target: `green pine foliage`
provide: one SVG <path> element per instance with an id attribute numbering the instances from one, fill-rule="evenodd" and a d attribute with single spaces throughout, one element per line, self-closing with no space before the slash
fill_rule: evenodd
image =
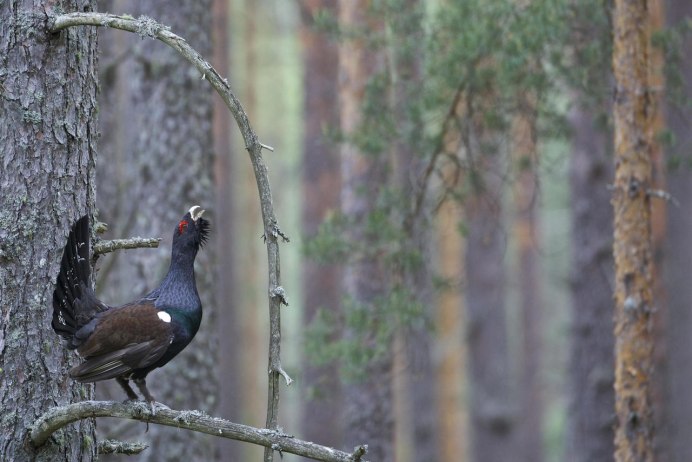
<path id="1" fill-rule="evenodd" d="M 362 108 L 362 125 L 352 133 L 340 133 L 333 138 L 352 145 L 366 155 L 386 163 L 388 181 L 377 186 L 373 211 L 358 224 L 354 218 L 335 213 L 323 223 L 317 235 L 306 238 L 305 255 L 322 262 L 342 262 L 374 255 L 382 259 L 390 277 L 386 294 L 365 307 L 346 296 L 339 313 L 327 306 L 308 331 L 307 346 L 318 363 L 339 360 L 347 377 L 356 378 L 364 363 L 376 359 L 391 343 L 393 335 L 416 323 L 430 324 L 431 308 L 406 281 L 423 267 L 424 253 L 414 231 L 428 226 L 441 200 L 463 200 L 472 189 L 484 187 L 474 167 L 479 156 L 500 155 L 507 150 L 512 119 L 523 110 L 522 101 L 531 94 L 536 102 L 539 142 L 544 144 L 567 137 L 567 103 L 571 89 L 587 90 L 599 103 L 610 88 L 607 82 L 598 81 L 594 70 L 610 62 L 610 38 L 604 35 L 610 17 L 606 2 L 591 0 L 576 2 L 569 0 L 470 0 L 437 3 L 400 0 L 373 0 L 367 13 L 374 23 L 384 23 L 384 28 L 341 30 L 335 17 L 319 12 L 317 25 L 340 40 L 365 39 L 369 47 L 381 51 L 387 61 L 368 81 Z M 443 138 L 453 129 L 461 139 L 461 148 L 447 153 Z M 396 176 L 402 148 L 413 154 L 406 161 L 408 183 Z M 368 237 L 357 242 L 348 242 L 346 230 L 357 225 Z M 519 170 L 535 167 L 521 162 L 506 168 L 508 182 Z M 455 181 L 442 181 L 442 169 L 452 166 L 456 169 Z M 433 273 L 428 276 L 437 288 L 449 285 Z M 357 334 L 352 339 L 341 336 L 344 327 Z M 458 102 L 462 102 L 463 110 L 454 112 Z"/>

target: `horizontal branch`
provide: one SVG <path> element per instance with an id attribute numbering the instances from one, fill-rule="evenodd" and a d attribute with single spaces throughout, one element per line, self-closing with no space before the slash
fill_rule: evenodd
<path id="1" fill-rule="evenodd" d="M 98 454 L 113 454 L 136 455 L 141 453 L 149 447 L 148 444 L 139 442 L 127 442 L 112 440 L 97 441 L 97 450 Z"/>
<path id="2" fill-rule="evenodd" d="M 149 238 L 133 237 L 125 239 L 103 240 L 97 241 L 94 245 L 94 255 L 100 255 L 122 249 L 151 248 L 156 248 L 160 245 L 161 238 Z"/>
<path id="3" fill-rule="evenodd" d="M 77 420 L 94 417 L 112 417 L 123 418 L 186 429 L 216 436 L 260 445 L 281 452 L 285 452 L 326 462 L 359 462 L 366 451 L 366 446 L 358 446 L 352 454 L 298 439 L 276 431 L 252 427 L 209 416 L 199 411 L 180 411 L 157 407 L 154 414 L 148 403 L 137 401 L 122 403 L 107 401 L 84 401 L 63 406 L 53 407 L 35 421 L 29 430 L 30 441 L 36 447 L 43 445 L 55 431 Z"/>

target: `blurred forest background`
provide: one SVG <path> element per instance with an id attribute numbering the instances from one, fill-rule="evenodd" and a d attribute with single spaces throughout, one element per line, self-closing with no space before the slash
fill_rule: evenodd
<path id="1" fill-rule="evenodd" d="M 260 141 L 276 149 L 263 153 L 270 172 L 279 225 L 292 241 L 282 245 L 282 282 L 291 305 L 283 309 L 282 365 L 296 382 L 282 389 L 280 423 L 287 434 L 349 451 L 358 443 L 370 443 L 372 461 L 612 461 L 614 414 L 612 206 L 613 146 L 612 3 L 606 0 L 151 0 L 103 0 L 98 11 L 151 17 L 169 26 L 212 62 L 242 101 Z M 196 409 L 241 423 L 263 427 L 266 409 L 268 327 L 266 265 L 257 189 L 245 147 L 226 108 L 199 75 L 163 44 L 131 34 L 100 29 L 100 137 L 97 167 L 99 219 L 110 226 L 105 237 L 164 237 L 160 250 L 123 251 L 100 259 L 96 293 L 113 305 L 153 287 L 167 267 L 171 224 L 194 203 L 206 208 L 213 227 L 213 237 L 198 259 L 197 276 L 206 314 L 198 337 L 180 357 L 151 376 L 152 394 L 174 409 Z M 689 31 L 692 5 L 688 0 L 649 0 L 648 23 L 640 25 L 650 37 L 653 156 L 655 184 L 678 200 L 679 207 L 654 199 L 652 222 L 656 281 L 654 325 L 656 373 L 652 374 L 657 460 L 692 461 L 692 334 L 692 286 L 687 279 L 692 255 L 692 184 L 689 132 L 691 67 Z M 99 431 L 113 438 L 151 441 L 141 460 L 259 460 L 263 449 L 190 433 L 129 422 L 99 421 Z M 117 385 L 98 383 L 96 397 L 121 399 Z"/>

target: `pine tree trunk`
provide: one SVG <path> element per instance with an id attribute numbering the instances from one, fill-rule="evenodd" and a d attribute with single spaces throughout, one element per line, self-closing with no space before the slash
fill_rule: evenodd
<path id="1" fill-rule="evenodd" d="M 665 289 L 663 269 L 668 207 L 667 200 L 659 198 L 651 201 L 651 223 L 654 285 L 653 291 L 656 302 L 656 315 L 653 320 L 653 339 L 654 347 L 653 358 L 656 374 L 652 374 L 652 401 L 654 420 L 654 425 L 657 429 L 654 442 L 655 452 L 654 456 L 657 461 L 668 461 L 668 450 L 663 432 L 666 420 L 667 397 L 666 386 L 668 362 L 668 348 L 666 336 L 668 321 L 668 311 L 667 294 Z M 652 188 L 661 191 L 666 191 L 666 162 L 662 145 L 658 137 L 666 131 L 663 105 L 665 100 L 665 58 L 663 49 L 654 38 L 664 30 L 665 13 L 664 8 L 664 0 L 649 0 L 647 7 L 648 20 L 647 37 L 649 58 L 648 63 L 648 71 L 649 85 L 653 90 L 650 95 L 651 127 Z"/>
<path id="2" fill-rule="evenodd" d="M 114 189 L 120 193 L 115 197 L 103 197 L 102 219 L 111 225 L 108 237 L 148 236 L 164 238 L 158 249 L 121 252 L 103 258 L 102 299 L 114 304 L 127 302 L 156 287 L 168 268 L 173 227 L 192 204 L 204 207 L 212 223 L 212 242 L 200 251 L 196 265 L 196 279 L 204 311 L 203 321 L 198 334 L 189 347 L 164 368 L 153 371 L 148 378 L 149 388 L 158 401 L 176 409 L 197 409 L 212 413 L 217 403 L 216 355 L 217 347 L 214 279 L 214 258 L 215 234 L 220 231 L 215 222 L 212 175 L 211 88 L 181 57 L 161 43 L 132 36 L 122 41 L 126 47 L 118 52 L 132 55 L 118 85 L 127 85 L 124 97 L 130 97 L 127 112 L 130 121 L 121 130 L 129 135 L 127 140 L 116 140 L 119 162 L 115 169 L 106 163 L 99 166 L 101 176 L 118 176 Z M 168 26 L 181 35 L 204 56 L 211 56 L 211 0 L 176 2 L 158 0 L 150 2 L 123 2 L 118 5 L 133 16 L 147 15 Z M 151 446 L 141 457 L 147 459 L 215 460 L 215 446 L 212 438 L 160 427 L 150 427 L 147 433 Z M 134 432 L 141 436 L 143 425 L 134 424 Z M 122 393 L 115 388 L 113 398 L 122 400 Z M 113 385 L 98 384 L 99 390 Z"/>
<path id="3" fill-rule="evenodd" d="M 692 395 L 689 390 L 692 379 L 692 349 L 692 311 L 689 304 L 692 299 L 692 286 L 689 275 L 692 258 L 692 217 L 689 207 L 692 202 L 692 177 L 690 147 L 692 143 L 692 132 L 690 128 L 690 110 L 688 104 L 677 99 L 669 100 L 666 110 L 666 118 L 675 143 L 667 149 L 669 165 L 677 166 L 668 174 L 668 191 L 682 204 L 680 208 L 671 207 L 667 219 L 667 240 L 665 244 L 665 282 L 667 293 L 668 322 L 667 329 L 667 358 L 669 366 L 667 373 L 667 390 L 666 427 L 659 432 L 667 449 L 670 462 L 683 462 L 692 460 L 692 446 L 689 439 L 692 434 Z M 677 72 L 681 75 L 681 91 L 688 96 L 692 94 L 692 56 L 687 52 L 692 46 L 692 36 L 685 34 L 679 48 L 683 51 Z M 672 0 L 667 3 L 668 26 L 672 27 L 679 26 L 692 16 L 692 3 L 687 0 Z"/>
<path id="4" fill-rule="evenodd" d="M 526 462 L 541 462 L 543 458 L 543 405 L 541 379 L 542 325 L 543 319 L 539 277 L 540 265 L 538 250 L 539 234 L 538 211 L 538 162 L 536 140 L 537 109 L 534 95 L 522 95 L 519 104 L 519 113 L 514 116 L 512 131 L 512 153 L 513 167 L 517 173 L 514 188 L 514 236 L 516 240 L 518 287 L 520 300 L 522 333 L 521 362 L 518 385 L 520 424 L 517 428 L 518 452 L 520 459 Z"/>
<path id="5" fill-rule="evenodd" d="M 383 352 L 377 360 L 371 360 L 363 372 L 361 380 L 345 387 L 345 409 L 346 427 L 344 437 L 346 448 L 365 442 L 369 443 L 368 459 L 384 462 L 394 461 L 393 431 L 392 364 L 391 345 L 383 345 Z M 347 143 L 342 146 L 341 155 L 342 188 L 341 197 L 342 211 L 355 225 L 350 227 L 347 238 L 352 242 L 367 243 L 366 221 L 373 208 L 380 187 L 386 180 L 383 155 L 377 157 L 360 152 L 354 144 Z M 359 126 L 361 119 L 360 110 L 368 77 L 373 75 L 376 66 L 377 55 L 368 50 L 364 41 L 359 38 L 342 42 L 339 51 L 339 71 L 341 78 L 339 91 L 341 130 L 345 133 L 353 133 Z M 378 296 L 382 296 L 385 289 L 385 274 L 378 258 L 369 255 L 347 264 L 344 270 L 344 291 L 355 303 L 372 308 Z M 346 28 L 365 27 L 369 1 L 365 0 L 339 2 L 339 24 Z M 374 332 L 369 332 L 365 335 L 370 347 L 374 347 Z M 347 329 L 345 334 L 348 338 L 354 334 Z"/>
<path id="6" fill-rule="evenodd" d="M 653 445 L 654 431 L 652 406 L 653 352 L 652 318 L 655 314 L 651 220 L 652 156 L 651 116 L 652 112 L 648 75 L 649 67 L 647 22 L 647 0 L 616 0 L 613 20 L 614 28 L 613 66 L 616 85 L 614 109 L 615 144 L 615 177 L 612 202 L 614 211 L 615 305 L 615 382 L 617 423 L 615 437 L 616 461 L 649 461 L 654 459 Z"/>
<path id="7" fill-rule="evenodd" d="M 421 261 L 416 265 L 389 268 L 396 284 L 400 284 L 422 308 L 419 321 L 402 326 L 398 334 L 404 347 L 403 369 L 400 377 L 395 377 L 395 383 L 399 378 L 403 383 L 403 397 L 406 422 L 396 421 L 396 427 L 410 428 L 409 432 L 397 432 L 397 444 L 400 439 L 407 440 L 413 448 L 404 455 L 400 444 L 397 449 L 397 460 L 405 460 L 405 455 L 416 461 L 439 459 L 439 432 L 436 402 L 436 378 L 433 357 L 433 334 L 426 321 L 434 318 L 434 294 L 431 259 L 433 251 L 430 244 L 432 235 L 429 212 L 432 208 L 431 201 L 425 201 L 415 216 L 407 216 L 408 208 L 401 212 L 401 227 L 405 235 L 405 242 L 399 243 L 404 249 L 420 252 Z M 389 4 L 387 19 L 390 34 L 387 59 L 390 63 L 390 112 L 398 115 L 395 119 L 397 137 L 391 143 L 390 156 L 392 164 L 392 186 L 411 208 L 419 191 L 418 179 L 422 178 L 425 167 L 423 154 L 427 148 L 419 135 L 424 132 L 424 122 L 415 109 L 420 102 L 420 90 L 423 84 L 424 29 L 424 4 L 419 0 L 400 0 Z"/>
<path id="8" fill-rule="evenodd" d="M 510 377 L 506 323 L 505 292 L 506 274 L 504 259 L 506 248 L 503 223 L 501 157 L 498 153 L 474 151 L 473 157 L 478 159 L 474 167 L 476 180 L 471 195 L 464 204 L 467 230 L 465 260 L 467 317 L 468 321 L 467 338 L 469 353 L 469 373 L 471 400 L 471 416 L 472 460 L 492 462 L 511 460 L 515 455 L 513 444 L 516 417 L 510 401 Z M 483 128 L 477 128 L 476 133 L 482 133 Z"/>
<path id="9" fill-rule="evenodd" d="M 232 116 L 221 98 L 214 97 L 213 101 L 214 175 L 216 190 L 216 200 L 214 226 L 216 230 L 224 230 L 215 233 L 217 270 L 216 300 L 232 301 L 237 300 L 238 288 L 238 273 L 234 264 L 236 260 L 237 247 L 234 240 L 237 235 L 238 224 L 235 219 L 237 203 L 233 190 L 232 175 L 238 162 L 232 154 L 231 143 L 231 132 L 228 128 L 233 126 Z M 241 352 L 237 345 L 242 333 L 237 305 L 229 304 L 218 310 L 218 325 L 219 339 L 218 350 L 223 358 L 218 365 L 219 389 L 218 416 L 234 421 L 240 421 L 242 415 L 243 397 L 241 374 Z M 230 50 L 229 31 L 230 19 L 227 0 L 213 0 L 213 66 L 224 76 L 229 75 Z M 223 438 L 217 438 L 217 445 L 221 461 L 231 462 L 241 460 L 244 443 Z"/>
<path id="10" fill-rule="evenodd" d="M 437 268 L 441 276 L 450 285 L 438 291 L 435 328 L 437 342 L 435 355 L 438 359 L 436 375 L 439 438 L 440 444 L 440 461 L 452 460 L 467 461 L 470 453 L 469 446 L 469 424 L 467 392 L 467 381 L 462 378 L 466 375 L 468 350 L 461 334 L 466 312 L 461 287 L 463 276 L 464 245 L 459 226 L 462 221 L 459 204 L 447 200 L 439 209 L 437 221 Z"/>
<path id="11" fill-rule="evenodd" d="M 609 195 L 607 184 L 612 176 L 612 143 L 606 128 L 597 126 L 599 115 L 592 109 L 578 107 L 570 116 L 573 140 L 569 171 L 570 178 L 572 237 L 570 290 L 572 306 L 570 357 L 568 371 L 568 387 L 569 401 L 565 461 L 584 462 L 612 460 L 613 446 L 613 419 L 614 397 L 613 353 L 612 288 L 613 273 L 612 248 L 612 209 L 608 203 Z M 578 101 L 584 101 L 585 97 L 574 97 Z"/>
<path id="12" fill-rule="evenodd" d="M 0 3 L 0 114 L 0 143 L 3 153 L 0 162 L 0 404 L 2 410 L 2 430 L 0 434 L 0 461 L 86 461 L 95 459 L 96 447 L 93 421 L 84 420 L 67 427 L 46 445 L 35 450 L 28 446 L 25 433 L 28 426 L 50 407 L 91 398 L 94 388 L 74 383 L 67 375 L 67 369 L 78 362 L 76 355 L 64 349 L 51 327 L 53 289 L 68 231 L 76 219 L 93 211 L 95 191 L 94 176 L 96 126 L 96 28 L 78 28 L 52 35 L 47 32 L 45 11 L 51 11 L 51 6 L 42 1 L 9 1 Z M 60 6 L 64 11 L 92 11 L 96 5 L 94 1 L 63 1 Z"/>
<path id="13" fill-rule="evenodd" d="M 303 170 L 303 203 L 302 222 L 304 235 L 313 236 L 327 216 L 339 207 L 340 178 L 338 153 L 336 147 L 326 137 L 325 130 L 334 130 L 338 125 L 337 96 L 337 84 L 338 48 L 325 34 L 318 31 L 313 18 L 321 9 L 336 14 L 336 4 L 325 0 L 305 0 L 300 2 L 301 16 L 301 35 L 304 57 L 305 125 L 302 166 Z M 342 447 L 342 407 L 341 390 L 336 365 L 330 365 L 319 367 L 312 365 L 308 359 L 303 359 L 303 388 L 309 391 L 310 396 L 304 396 L 302 416 L 302 431 L 305 439 L 336 447 Z M 339 272 L 336 265 L 326 265 L 306 260 L 302 269 L 305 325 L 309 325 L 318 311 L 324 309 L 334 312 L 339 310 L 341 295 Z"/>
<path id="14" fill-rule="evenodd" d="M 239 284 L 243 289 L 240 294 L 241 299 L 240 312 L 242 327 L 242 368 L 245 372 L 241 378 L 244 397 L 243 414 L 245 422 L 260 427 L 264 426 L 267 406 L 265 391 L 266 383 L 266 366 L 262 361 L 258 361 L 258 352 L 265 351 L 268 332 L 267 313 L 254 307 L 263 306 L 264 300 L 262 269 L 255 263 L 262 260 L 260 245 L 253 244 L 240 247 L 238 254 Z M 251 0 L 243 0 L 235 4 L 244 19 L 237 25 L 242 31 L 242 46 L 237 46 L 238 60 L 243 66 L 242 96 L 245 109 L 251 120 L 258 120 L 259 45 L 260 32 L 258 28 L 261 11 L 259 3 Z M 235 178 L 239 186 L 237 190 L 240 198 L 239 215 L 243 217 L 239 227 L 239 235 L 254 240 L 257 235 L 262 233 L 263 228 L 253 168 L 250 163 L 242 159 L 236 171 Z M 261 460 L 263 448 L 245 447 L 243 456 L 248 460 Z M 237 153 L 236 158 L 242 157 Z"/>

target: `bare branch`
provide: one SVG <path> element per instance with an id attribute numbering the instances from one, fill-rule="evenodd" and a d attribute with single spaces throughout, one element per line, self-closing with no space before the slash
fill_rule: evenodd
<path id="1" fill-rule="evenodd" d="M 100 255 L 122 249 L 151 248 L 157 248 L 162 238 L 149 238 L 133 237 L 126 239 L 103 240 L 97 241 L 94 245 L 94 255 Z"/>
<path id="2" fill-rule="evenodd" d="M 651 197 L 655 197 L 671 203 L 676 207 L 680 208 L 680 203 L 674 196 L 668 192 L 660 189 L 647 189 L 647 194 Z"/>
<path id="3" fill-rule="evenodd" d="M 179 411 L 158 407 L 154 415 L 148 403 L 138 401 L 123 403 L 108 401 L 85 401 L 62 406 L 54 407 L 38 418 L 29 431 L 30 442 L 36 447 L 43 446 L 54 432 L 67 425 L 78 420 L 94 417 L 116 417 L 180 428 L 264 446 L 276 450 L 326 462 L 350 462 L 361 461 L 366 450 L 366 446 L 358 446 L 351 454 L 321 445 L 301 440 L 274 430 L 256 428 L 209 416 L 199 411 Z"/>
<path id="4" fill-rule="evenodd" d="M 113 454 L 136 455 L 141 453 L 149 447 L 149 445 L 145 443 L 137 442 L 132 443 L 114 440 L 97 441 L 97 450 L 98 454 Z"/>

